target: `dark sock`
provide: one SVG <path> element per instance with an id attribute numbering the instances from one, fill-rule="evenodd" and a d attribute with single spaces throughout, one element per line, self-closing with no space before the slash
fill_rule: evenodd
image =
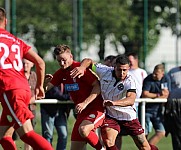
<path id="1" fill-rule="evenodd" d="M 0 143 L 2 146 L 4 150 L 17 150 L 16 146 L 12 138 L 10 137 L 3 137 L 0 141 Z"/>
<path id="2" fill-rule="evenodd" d="M 30 145 L 33 149 L 38 150 L 53 150 L 52 146 L 51 145 L 48 141 L 38 134 L 32 130 L 32 131 L 29 132 L 25 134 L 21 137 L 20 137 L 22 141 Z"/>

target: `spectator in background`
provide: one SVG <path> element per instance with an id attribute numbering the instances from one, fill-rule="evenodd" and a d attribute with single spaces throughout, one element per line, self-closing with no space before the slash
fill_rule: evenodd
<path id="1" fill-rule="evenodd" d="M 130 52 L 126 54 L 130 62 L 130 66 L 129 73 L 133 78 L 136 83 L 136 98 L 140 98 L 142 93 L 143 80 L 144 80 L 147 75 L 147 72 L 143 69 L 139 67 L 139 63 L 138 54 L 135 52 Z M 121 136 L 124 135 L 124 131 L 121 131 L 120 134 L 119 133 L 116 140 L 116 144 L 119 150 L 120 148 L 121 150 L 122 140 Z M 137 113 L 137 118 L 138 116 L 138 104 L 140 103 L 136 102 L 135 101 L 135 105 Z"/>
<path id="2" fill-rule="evenodd" d="M 35 90 L 35 99 L 42 99 L 45 95 L 43 87 L 43 83 L 45 74 L 45 64 L 43 60 L 33 51 L 31 47 L 7 31 L 6 30 L 7 21 L 6 14 L 4 8 L 0 8 L 0 42 L 1 40 L 0 47 L 1 47 L 0 54 L 0 70 L 0 101 L 3 109 L 0 120 L 0 143 L 4 150 L 15 150 L 17 149 L 12 137 L 14 130 L 17 132 L 21 140 L 26 143 L 30 145 L 33 149 L 40 150 L 51 150 L 53 149 L 49 143 L 41 136 L 35 132 L 33 128 L 30 120 L 34 117 L 32 113 L 28 108 L 28 106 L 31 97 L 31 93 L 28 82 L 24 74 L 24 72 L 22 60 L 23 58 L 27 59 L 31 61 L 35 64 L 36 68 L 37 78 L 37 82 Z"/>
<path id="3" fill-rule="evenodd" d="M 86 71 L 84 76 L 80 78 L 72 78 L 70 75 L 71 72 L 75 67 L 80 66 L 80 62 L 77 62 L 73 60 L 73 56 L 69 47 L 65 45 L 59 45 L 54 49 L 54 53 L 58 62 L 60 66 L 60 69 L 55 72 L 53 76 L 49 74 L 49 75 L 46 76 L 45 84 L 45 88 L 48 92 L 52 87 L 57 86 L 59 86 L 62 82 L 65 87 L 65 89 L 69 92 L 72 99 L 75 104 L 75 110 L 77 114 L 76 122 L 75 123 L 72 131 L 71 140 L 71 150 L 80 150 L 84 149 L 87 143 L 88 143 L 97 150 L 101 150 L 102 146 L 97 135 L 96 136 L 95 130 L 100 126 L 101 126 L 105 117 L 103 105 L 103 100 L 100 93 L 100 87 L 99 82 L 96 76 L 88 69 Z"/>
<path id="4" fill-rule="evenodd" d="M 168 98 L 168 102 L 166 103 L 165 114 L 165 125 L 166 135 L 167 137 L 169 133 L 171 134 L 173 150 L 180 150 L 181 148 L 181 125 L 180 127 L 181 119 L 181 100 L 180 102 L 181 96 L 181 66 L 171 68 L 167 74 L 169 77 L 171 81 L 171 90 Z"/>
<path id="5" fill-rule="evenodd" d="M 41 120 L 42 132 L 42 136 L 46 139 L 52 144 L 53 139 L 53 135 L 54 127 L 55 126 L 58 136 L 56 148 L 56 150 L 66 150 L 67 138 L 68 134 L 67 127 L 67 119 L 69 115 L 70 108 L 68 105 L 54 104 L 42 104 L 40 105 L 41 115 Z M 64 86 L 61 84 L 59 87 L 55 86 L 53 88 L 46 92 L 45 97 L 47 99 L 57 99 L 61 101 L 64 100 L 62 101 L 70 100 L 69 94 L 64 90 Z"/>
<path id="6" fill-rule="evenodd" d="M 105 57 L 103 64 L 110 67 L 113 66 L 113 60 L 117 57 L 113 55 L 108 55 L 110 56 Z"/>
<path id="7" fill-rule="evenodd" d="M 153 73 L 148 75 L 144 80 L 143 84 L 142 95 L 143 98 L 168 98 L 169 92 L 170 81 L 168 77 L 165 74 L 164 66 L 163 64 L 159 64 L 154 67 Z M 165 136 L 165 131 L 163 123 L 163 104 L 161 103 L 146 103 L 146 112 L 145 119 L 146 123 L 145 132 L 148 138 L 149 132 L 150 134 L 149 128 L 150 130 L 149 124 L 150 126 L 150 121 L 151 121 L 155 130 L 155 134 L 149 139 L 149 143 L 155 145 Z"/>
<path id="8" fill-rule="evenodd" d="M 175 89 L 181 88 L 181 66 L 180 66 L 173 68 L 169 70 L 167 74 L 169 77 L 171 81 L 171 91 Z"/>
<path id="9" fill-rule="evenodd" d="M 33 128 L 34 129 L 35 129 L 36 121 L 36 104 L 34 103 L 35 101 L 35 90 L 37 81 L 37 77 L 36 72 L 31 70 L 34 65 L 32 62 L 26 59 L 23 59 L 24 71 L 26 77 L 28 81 L 31 92 L 30 104 L 29 105 L 29 110 L 33 113 L 34 117 L 31 121 Z M 30 150 L 32 149 L 31 146 L 25 143 L 24 148 L 26 150 Z"/>

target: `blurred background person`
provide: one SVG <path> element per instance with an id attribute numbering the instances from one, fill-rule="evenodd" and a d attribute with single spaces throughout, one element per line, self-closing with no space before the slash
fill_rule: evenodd
<path id="1" fill-rule="evenodd" d="M 113 55 L 108 55 L 110 56 L 105 57 L 103 64 L 107 66 L 112 67 L 113 65 L 113 60 L 117 57 Z"/>
<path id="2" fill-rule="evenodd" d="M 169 92 L 170 82 L 169 78 L 165 75 L 164 65 L 163 64 L 159 64 L 154 67 L 153 73 L 149 74 L 144 80 L 143 84 L 142 95 L 143 98 L 153 98 L 151 99 L 158 98 L 168 98 Z M 148 140 L 150 144 L 156 145 L 165 135 L 165 131 L 163 121 L 163 103 L 146 103 L 146 107 L 145 122 L 146 125 L 145 130 L 145 134 L 147 135 L 147 139 L 150 132 L 150 128 L 149 126 L 151 121 L 155 132 L 155 134 Z"/>
<path id="3" fill-rule="evenodd" d="M 66 150 L 67 140 L 68 133 L 67 126 L 67 119 L 69 115 L 70 109 L 71 108 L 67 105 L 57 104 L 42 104 L 40 105 L 41 117 L 41 122 L 42 132 L 42 136 L 46 139 L 52 144 L 53 138 L 53 134 L 54 128 L 55 126 L 58 136 L 57 141 L 56 150 Z M 62 83 L 60 87 L 54 86 L 53 88 L 46 92 L 45 97 L 47 99 L 57 99 L 61 101 L 71 100 L 69 95 L 65 90 L 63 85 Z"/>
<path id="4" fill-rule="evenodd" d="M 181 119 L 181 100 L 180 102 L 181 96 L 181 66 L 176 66 L 178 67 L 171 68 L 168 72 L 167 74 L 171 81 L 171 90 L 168 98 L 168 102 L 166 103 L 165 114 L 165 118 L 164 116 L 165 122 L 166 138 L 170 132 L 171 135 L 173 150 L 177 150 L 181 149 L 181 125 L 180 127 Z"/>

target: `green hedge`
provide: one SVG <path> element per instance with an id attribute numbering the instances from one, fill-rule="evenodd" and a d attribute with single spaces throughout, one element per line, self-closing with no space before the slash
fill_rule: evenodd
<path id="1" fill-rule="evenodd" d="M 46 63 L 45 61 L 46 67 L 46 74 L 49 73 L 47 74 L 52 74 L 57 70 L 60 68 L 60 67 L 57 61 L 51 61 L 53 62 L 48 61 Z"/>

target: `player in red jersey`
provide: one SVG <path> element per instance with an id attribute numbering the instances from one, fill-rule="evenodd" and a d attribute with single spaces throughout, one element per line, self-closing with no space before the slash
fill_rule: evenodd
<path id="1" fill-rule="evenodd" d="M 101 150 L 102 146 L 99 141 L 98 137 L 94 131 L 98 127 L 103 124 L 102 123 L 105 116 L 104 114 L 103 101 L 103 100 L 100 94 L 100 87 L 99 82 L 97 78 L 91 71 L 87 69 L 84 76 L 80 78 L 74 78 L 76 79 L 71 78 L 70 73 L 70 71 L 74 68 L 78 66 L 80 66 L 80 62 L 78 62 L 74 61 L 69 47 L 65 45 L 59 45 L 54 49 L 54 53 L 59 64 L 61 68 L 55 72 L 53 76 L 49 75 L 45 77 L 47 77 L 45 81 L 51 81 L 45 84 L 46 91 L 47 90 L 48 90 L 54 86 L 59 86 L 62 82 L 64 85 L 66 90 L 69 91 L 71 97 L 75 104 L 75 110 L 77 113 L 77 118 L 72 132 L 71 141 L 71 150 L 81 150 L 85 147 L 87 142 L 93 147 L 97 150 Z"/>
<path id="2" fill-rule="evenodd" d="M 12 34 L 5 30 L 7 22 L 5 9 L 0 8 L 0 86 L 0 98 L 1 104 L 3 108 L 2 114 L 0 120 L 0 143 L 4 150 L 17 150 L 16 146 L 12 138 L 12 134 L 15 129 L 20 137 L 22 141 L 30 145 L 33 149 L 44 150 L 51 150 L 53 149 L 49 143 L 43 137 L 38 134 L 34 132 L 31 122 L 31 119 L 34 117 L 32 113 L 28 108 L 28 105 L 30 101 L 31 94 L 29 85 L 27 80 L 24 74 L 22 59 L 25 58 L 31 61 L 35 64 L 36 68 L 37 77 L 38 81 L 37 81 L 35 97 L 38 99 L 44 98 L 45 95 L 43 87 L 45 67 L 44 61 L 27 45 L 23 41 L 12 35 Z"/>

